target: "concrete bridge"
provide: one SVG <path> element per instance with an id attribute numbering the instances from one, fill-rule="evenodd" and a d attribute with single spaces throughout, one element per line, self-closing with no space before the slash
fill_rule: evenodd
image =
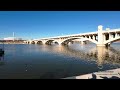
<path id="1" fill-rule="evenodd" d="M 99 24 L 98 29 L 96 32 L 92 32 L 79 34 L 70 35 L 62 36 L 53 37 L 45 38 L 30 40 L 29 40 L 24 43 L 33 44 L 47 44 L 49 45 L 53 43 L 56 43 L 60 45 L 68 45 L 68 43 L 73 41 L 74 40 L 78 39 L 82 42 L 80 43 L 83 44 L 87 41 L 89 41 L 96 44 L 98 46 L 108 46 L 112 43 L 116 41 L 120 40 L 120 29 L 114 29 L 106 28 L 106 30 L 103 30 L 103 26 L 101 24 L 100 26 Z"/>

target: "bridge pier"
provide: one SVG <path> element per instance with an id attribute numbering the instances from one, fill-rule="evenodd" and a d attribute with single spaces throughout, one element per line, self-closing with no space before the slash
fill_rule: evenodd
<path id="1" fill-rule="evenodd" d="M 43 45 L 47 44 L 46 43 L 46 40 L 41 40 Z"/>
<path id="2" fill-rule="evenodd" d="M 38 41 L 34 41 L 35 43 L 36 45 Z"/>
<path id="3" fill-rule="evenodd" d="M 32 41 L 30 39 L 29 44 L 32 44 Z"/>
<path id="4" fill-rule="evenodd" d="M 80 43 L 81 45 L 85 45 L 86 43 L 86 41 L 81 41 Z"/>
<path id="5" fill-rule="evenodd" d="M 98 61 L 97 62 L 98 66 L 101 66 L 103 63 L 104 58 L 105 59 L 104 55 L 105 57 L 107 50 L 105 47 L 97 47 L 97 53 L 98 53 L 97 57 Z"/>
<path id="6" fill-rule="evenodd" d="M 98 27 L 98 41 L 97 46 L 101 46 L 99 47 L 103 46 L 102 47 L 106 46 L 104 43 L 105 38 L 105 34 L 104 36 L 102 32 L 103 32 L 103 27 L 104 26 L 100 25 Z"/>

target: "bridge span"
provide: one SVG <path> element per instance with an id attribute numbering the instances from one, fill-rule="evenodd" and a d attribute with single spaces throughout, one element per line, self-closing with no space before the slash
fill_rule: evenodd
<path id="1" fill-rule="evenodd" d="M 67 35 L 63 36 L 59 36 L 46 38 L 42 38 L 38 39 L 30 40 L 25 41 L 25 43 L 30 44 L 47 44 L 49 45 L 53 43 L 56 43 L 60 45 L 68 45 L 68 43 L 73 41 L 74 40 L 79 39 L 83 45 L 86 41 L 89 41 L 96 44 L 98 46 L 108 46 L 112 43 L 116 41 L 120 40 L 120 29 L 114 29 L 106 28 L 106 30 L 103 30 L 103 26 L 101 25 L 99 25 L 98 28 L 99 29 L 95 32 L 91 32 L 79 34 Z"/>

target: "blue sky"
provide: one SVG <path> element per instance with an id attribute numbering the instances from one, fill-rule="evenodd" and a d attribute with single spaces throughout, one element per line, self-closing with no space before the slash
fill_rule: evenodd
<path id="1" fill-rule="evenodd" d="M 102 25 L 104 26 L 103 29 L 108 28 L 106 27 L 113 28 L 120 28 L 120 11 L 0 11 L 0 39 L 4 39 L 3 38 L 12 36 L 12 33 L 15 32 L 15 36 L 17 37 L 21 37 L 24 39 L 35 39 L 49 37 L 57 36 L 62 35 L 76 34 L 81 33 L 88 32 L 97 31 L 97 27 L 98 25 Z"/>

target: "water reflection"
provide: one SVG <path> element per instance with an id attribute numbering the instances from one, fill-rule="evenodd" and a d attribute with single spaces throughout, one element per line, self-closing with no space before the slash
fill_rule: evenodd
<path id="1" fill-rule="evenodd" d="M 0 78 L 44 78 L 62 78 L 79 75 L 95 72 L 99 71 L 100 70 L 106 70 L 120 67 L 120 44 L 114 45 L 108 48 L 102 47 L 96 47 L 96 45 L 90 44 L 81 46 L 80 44 L 69 44 L 68 46 L 56 45 L 5 45 L 5 54 L 4 56 L 0 57 L 0 63 L 2 62 L 0 69 Z"/>
<path id="2" fill-rule="evenodd" d="M 5 64 L 4 61 L 4 55 L 2 54 L 0 54 L 0 66 Z"/>
<path id="3" fill-rule="evenodd" d="M 109 48 L 103 47 L 94 47 L 94 46 L 92 47 L 84 46 L 84 49 L 82 45 L 82 50 L 81 48 L 80 50 L 81 47 L 78 48 L 77 46 L 78 50 L 75 50 L 77 49 L 70 47 L 72 46 L 66 46 L 58 45 L 60 46 L 56 45 L 58 46 L 51 46 L 47 47 L 49 46 L 44 46 L 43 50 L 42 48 L 43 51 L 55 53 L 61 55 L 65 55 L 71 57 L 77 58 L 89 61 L 95 61 L 97 63 L 98 67 L 98 68 L 102 68 L 103 67 L 102 65 L 107 63 L 112 64 L 120 64 L 120 51 L 115 49 L 112 47 L 107 47 Z M 48 48 L 45 48 L 46 47 Z"/>

